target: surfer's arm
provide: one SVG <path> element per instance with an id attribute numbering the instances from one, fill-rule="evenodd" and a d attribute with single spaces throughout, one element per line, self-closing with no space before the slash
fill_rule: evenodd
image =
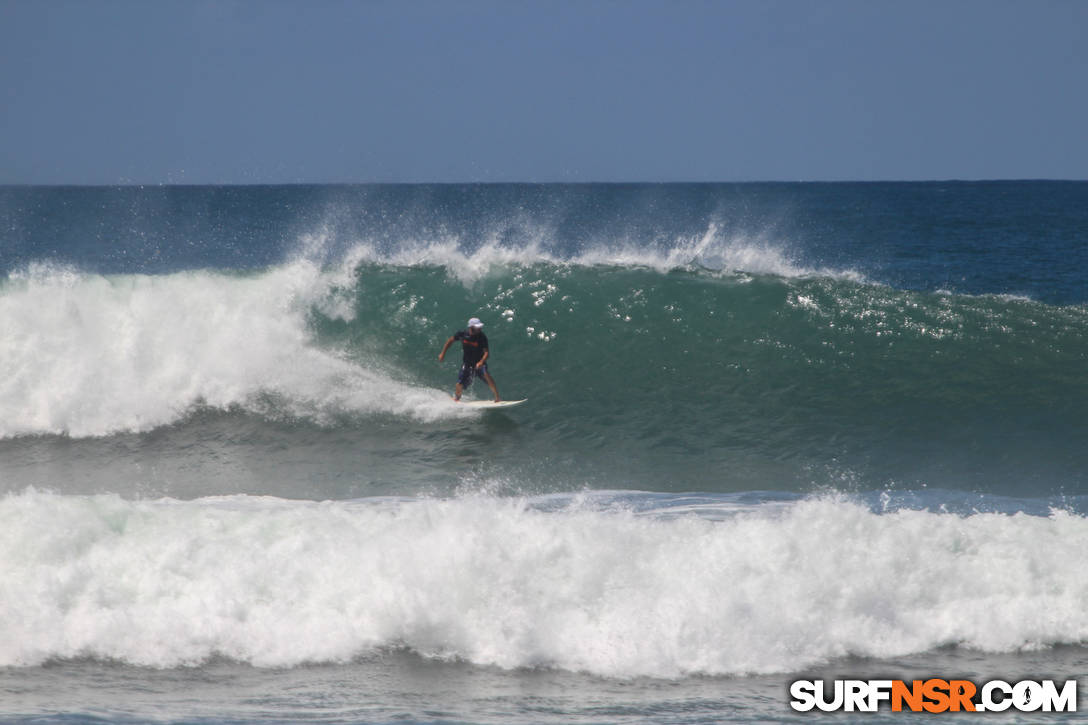
<path id="1" fill-rule="evenodd" d="M 483 355 L 479 361 L 477 362 L 476 367 L 478 368 L 485 364 L 489 357 L 489 350 L 485 348 Z"/>
<path id="2" fill-rule="evenodd" d="M 454 341 L 455 338 L 451 336 L 446 342 L 441 351 L 438 357 L 440 362 L 444 360 L 444 357 L 449 348 Z"/>

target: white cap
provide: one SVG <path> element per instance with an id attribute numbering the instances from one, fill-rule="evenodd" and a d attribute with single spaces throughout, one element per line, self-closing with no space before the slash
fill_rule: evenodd
<path id="1" fill-rule="evenodd" d="M 468 322 L 468 327 L 481 327 L 484 325 L 479 318 L 473 317 Z"/>

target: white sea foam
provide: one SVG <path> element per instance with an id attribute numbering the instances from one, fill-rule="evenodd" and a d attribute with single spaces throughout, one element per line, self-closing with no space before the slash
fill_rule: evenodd
<path id="1" fill-rule="evenodd" d="M 145 430 L 177 420 L 197 404 L 221 408 L 236 406 L 267 411 L 271 395 L 278 413 L 319 418 L 344 412 L 386 412 L 427 418 L 455 414 L 443 392 L 398 381 L 375 365 L 347 359 L 333 350 L 320 349 L 312 343 L 306 320 L 314 306 L 331 316 L 349 318 L 353 313 L 351 268 L 327 270 L 301 258 L 257 275 L 245 277 L 200 271 L 160 276 L 131 275 L 107 277 L 40 265 L 9 276 L 0 292 L 0 437 L 56 432 L 80 437 Z"/>
<path id="2" fill-rule="evenodd" d="M 957 515 L 912 511 L 878 514 L 846 501 L 818 499 L 709 517 L 626 512 L 576 503 L 564 506 L 482 496 L 447 500 L 384 499 L 320 503 L 244 497 L 130 502 L 114 496 L 76 497 L 29 491 L 0 499 L 0 665 L 29 666 L 54 658 L 99 657 L 164 668 L 224 656 L 262 666 L 287 666 L 316 661 L 341 662 L 387 646 L 507 668 L 546 666 L 619 677 L 792 671 L 843 655 L 894 657 L 952 644 L 998 652 L 1088 640 L 1088 571 L 1080 564 L 1088 547 L 1088 521 L 1076 515 Z"/>

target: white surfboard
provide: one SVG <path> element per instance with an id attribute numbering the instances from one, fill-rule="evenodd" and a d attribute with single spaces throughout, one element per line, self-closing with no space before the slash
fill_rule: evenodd
<path id="1" fill-rule="evenodd" d="M 527 399 L 519 400 L 505 400 L 498 402 L 487 400 L 461 401 L 461 404 L 472 407 L 488 409 L 497 408 L 504 408 L 513 407 L 521 404 L 527 402 Z"/>

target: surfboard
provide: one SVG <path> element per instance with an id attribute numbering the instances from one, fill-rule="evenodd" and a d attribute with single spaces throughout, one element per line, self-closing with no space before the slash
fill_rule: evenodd
<path id="1" fill-rule="evenodd" d="M 477 408 L 491 409 L 496 408 L 507 408 L 516 406 L 521 404 L 527 402 L 527 399 L 519 400 L 505 400 L 498 402 L 486 400 L 461 401 L 461 404 Z"/>

